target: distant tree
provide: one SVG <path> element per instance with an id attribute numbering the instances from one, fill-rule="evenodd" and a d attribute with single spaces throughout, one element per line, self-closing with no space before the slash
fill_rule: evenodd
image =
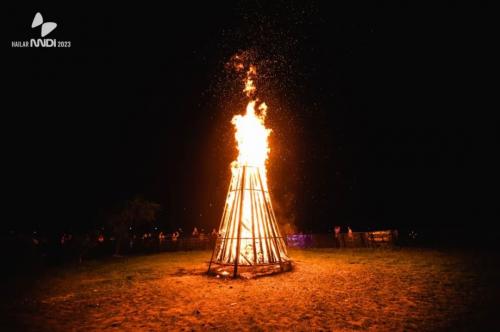
<path id="1" fill-rule="evenodd" d="M 128 238 L 130 226 L 137 229 L 151 226 L 156 219 L 161 207 L 160 204 L 146 200 L 139 196 L 126 202 L 123 208 L 109 218 L 109 222 L 115 239 L 115 256 L 120 254 L 121 245 L 124 240 Z"/>

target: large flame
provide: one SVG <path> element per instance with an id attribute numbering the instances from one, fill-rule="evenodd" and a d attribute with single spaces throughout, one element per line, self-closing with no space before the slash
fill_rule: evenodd
<path id="1" fill-rule="evenodd" d="M 258 108 L 260 112 L 256 113 L 255 107 L 256 101 L 253 100 L 248 103 L 245 115 L 237 115 L 233 117 L 232 122 L 236 129 L 235 136 L 239 153 L 235 166 L 255 166 L 260 168 L 265 172 L 265 164 L 270 151 L 268 143 L 268 138 L 271 132 L 271 129 L 267 129 L 264 124 L 267 108 L 266 103 L 261 103 Z"/>
<path id="2" fill-rule="evenodd" d="M 257 99 L 252 99 L 256 91 L 255 80 L 257 73 L 255 65 L 250 65 L 246 73 L 246 77 L 244 81 L 244 88 L 243 92 L 251 99 L 247 105 L 245 115 L 235 115 L 232 120 L 232 124 L 236 127 L 235 136 L 239 153 L 237 160 L 232 164 L 233 168 L 241 166 L 251 166 L 258 167 L 265 176 L 266 173 L 265 166 L 270 150 L 268 140 L 271 130 L 265 127 L 265 120 L 267 113 L 267 105 L 261 102 L 258 108 L 258 113 L 256 110 Z"/>

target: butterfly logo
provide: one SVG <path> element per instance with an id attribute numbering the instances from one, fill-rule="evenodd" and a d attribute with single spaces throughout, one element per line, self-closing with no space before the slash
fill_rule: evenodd
<path id="1" fill-rule="evenodd" d="M 37 12 L 33 20 L 31 27 L 33 28 L 37 27 L 41 25 L 41 37 L 45 37 L 46 36 L 54 30 L 57 26 L 57 24 L 53 22 L 43 22 L 43 18 L 40 12 Z"/>

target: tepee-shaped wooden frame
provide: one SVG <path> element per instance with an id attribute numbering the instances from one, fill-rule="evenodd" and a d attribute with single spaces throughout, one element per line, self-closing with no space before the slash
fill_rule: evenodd
<path id="1" fill-rule="evenodd" d="M 208 274 L 216 274 L 237 277 L 239 268 L 244 269 L 254 275 L 265 274 L 289 270 L 291 266 L 291 262 L 287 255 L 285 242 L 280 233 L 271 202 L 263 169 L 259 167 L 245 165 L 232 167 L 232 176 L 220 225 L 218 238 L 214 247 L 208 270 Z"/>

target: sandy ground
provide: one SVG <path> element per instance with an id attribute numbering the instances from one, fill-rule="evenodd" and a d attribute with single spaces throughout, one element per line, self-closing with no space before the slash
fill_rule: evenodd
<path id="1" fill-rule="evenodd" d="M 107 330 L 134 331 L 210 330 L 231 331 L 235 330 L 254 331 L 270 330 L 307 331 L 311 330 L 336 331 L 368 330 L 379 331 L 428 331 L 489 329 L 494 323 L 493 305 L 498 305 L 500 291 L 496 284 L 500 276 L 499 269 L 494 258 L 472 253 L 450 253 L 427 250 L 372 250 L 368 249 L 350 250 L 289 250 L 294 263 L 294 271 L 250 280 L 224 280 L 204 275 L 211 252 L 206 251 L 169 253 L 138 257 L 113 259 L 102 262 L 87 262 L 77 267 L 49 269 L 44 276 L 23 286 L 21 295 L 15 286 L 23 283 L 19 279 L 15 285 L 4 284 L 11 291 L 4 300 L 2 306 L 9 328 L 36 331 L 84 331 Z"/>

